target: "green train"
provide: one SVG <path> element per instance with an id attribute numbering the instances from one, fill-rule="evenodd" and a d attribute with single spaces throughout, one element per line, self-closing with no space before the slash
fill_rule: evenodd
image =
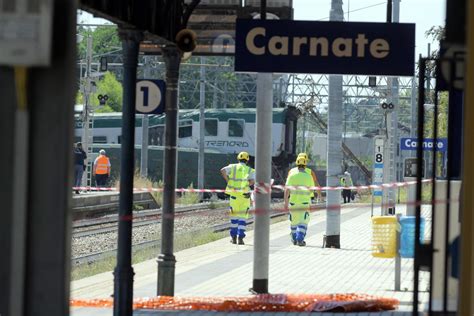
<path id="1" fill-rule="evenodd" d="M 205 115 L 205 188 L 223 188 L 225 184 L 218 170 L 227 164 L 235 162 L 237 153 L 241 151 L 247 151 L 251 156 L 250 164 L 253 166 L 255 150 L 256 109 L 207 109 Z M 297 121 L 301 113 L 295 107 L 273 108 L 273 121 L 271 134 L 272 150 L 272 176 L 277 184 L 284 182 L 289 166 L 294 160 L 296 156 L 296 139 Z M 179 114 L 178 131 L 178 168 L 177 187 L 197 186 L 199 133 L 199 110 L 181 110 Z M 121 113 L 107 113 L 93 115 L 92 131 L 93 153 L 90 162 L 100 149 L 105 149 L 111 159 L 112 169 L 112 178 L 117 179 L 119 175 L 121 128 L 122 122 Z M 149 117 L 149 136 L 148 173 L 151 181 L 158 181 L 162 179 L 163 173 L 163 154 L 165 119 L 164 115 Z M 137 115 L 135 127 L 135 144 L 141 144 L 142 138 L 142 115 Z M 76 141 L 82 141 L 83 125 L 78 114 L 76 121 L 76 127 L 75 131 Z M 135 145 L 135 157 L 137 169 L 140 165 L 141 145 Z"/>

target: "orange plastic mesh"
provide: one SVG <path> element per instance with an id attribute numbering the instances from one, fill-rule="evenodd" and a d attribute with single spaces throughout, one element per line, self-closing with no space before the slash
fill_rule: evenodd
<path id="1" fill-rule="evenodd" d="M 400 302 L 396 299 L 379 297 L 363 294 L 263 294 L 259 295 L 244 297 L 177 297 L 161 296 L 150 298 L 145 298 L 135 299 L 133 305 L 133 309 L 188 310 L 237 312 L 268 311 L 291 312 L 329 311 L 338 312 L 367 312 L 391 310 L 395 309 Z M 113 307 L 113 298 L 109 299 L 71 300 L 71 306 L 80 307 Z"/>

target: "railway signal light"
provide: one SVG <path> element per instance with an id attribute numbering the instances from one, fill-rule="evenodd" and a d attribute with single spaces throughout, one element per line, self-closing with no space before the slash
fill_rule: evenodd
<path id="1" fill-rule="evenodd" d="M 395 106 L 393 103 L 389 103 L 383 102 L 380 106 L 383 110 L 387 110 L 390 111 L 394 110 Z"/>
<path id="2" fill-rule="evenodd" d="M 102 72 L 106 72 L 108 69 L 108 61 L 106 56 L 104 56 L 100 58 L 100 64 L 99 71 Z"/>
<path id="3" fill-rule="evenodd" d="M 98 98 L 99 102 L 100 105 L 103 106 L 105 105 L 108 99 L 108 95 L 103 95 L 99 94 L 97 98 Z"/>

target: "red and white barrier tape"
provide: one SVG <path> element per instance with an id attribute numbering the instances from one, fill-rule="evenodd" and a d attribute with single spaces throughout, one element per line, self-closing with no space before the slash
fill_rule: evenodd
<path id="1" fill-rule="evenodd" d="M 358 208 L 357 209 L 366 207 L 370 208 L 372 204 L 366 203 L 359 203 L 355 204 L 351 203 L 347 204 L 337 204 L 327 205 L 323 202 L 318 204 L 314 204 L 297 207 L 292 207 L 290 212 L 305 212 L 316 213 L 322 211 L 339 211 L 346 208 L 342 206 Z M 378 213 L 382 209 L 389 207 L 400 206 L 404 205 L 417 207 L 425 204 L 441 206 L 450 203 L 458 203 L 459 199 L 453 199 L 447 200 L 443 199 L 431 200 L 431 203 L 415 201 L 408 201 L 397 203 L 386 203 L 374 205 L 374 211 Z M 158 214 L 145 217 L 148 219 L 159 218 L 180 218 L 192 215 L 195 216 L 197 212 L 204 217 L 212 214 L 220 209 L 203 209 L 190 213 L 178 212 L 171 214 Z M 270 209 L 261 209 L 251 208 L 248 213 L 253 216 L 259 214 L 287 214 L 290 210 L 282 205 L 278 205 L 268 208 Z M 138 221 L 143 220 L 143 217 L 135 215 L 128 215 L 124 216 L 120 216 L 119 221 L 132 221 L 136 220 Z"/>
<path id="2" fill-rule="evenodd" d="M 283 191 L 286 189 L 295 190 L 327 191 L 341 190 L 345 189 L 352 190 L 360 190 L 377 189 L 397 187 L 403 187 L 416 184 L 416 181 L 408 181 L 406 182 L 399 182 L 379 184 L 356 186 L 342 187 L 344 186 L 333 186 L 335 187 L 327 186 L 313 186 L 309 187 L 305 186 L 295 186 L 273 185 L 262 183 L 257 183 L 255 187 L 255 193 L 270 194 L 272 189 Z M 184 193 L 184 192 L 197 193 L 215 193 L 236 192 L 240 192 L 240 190 L 233 190 L 227 191 L 224 189 L 205 189 L 183 188 L 178 188 L 174 191 Z M 105 188 L 101 187 L 92 187 L 87 186 L 83 187 L 72 187 L 73 191 L 119 191 L 119 189 L 114 187 L 109 187 Z M 134 188 L 134 192 L 162 192 L 164 188 Z M 432 179 L 423 179 L 421 183 L 428 183 L 432 182 Z"/>

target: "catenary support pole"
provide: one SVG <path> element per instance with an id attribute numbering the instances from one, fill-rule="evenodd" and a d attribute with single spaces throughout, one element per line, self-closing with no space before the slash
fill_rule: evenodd
<path id="1" fill-rule="evenodd" d="M 163 56 L 166 67 L 166 107 L 165 112 L 166 116 L 164 162 L 164 179 L 161 234 L 162 232 L 161 253 L 158 257 L 158 277 L 157 294 L 161 295 L 174 296 L 175 268 L 176 259 L 173 252 L 175 198 L 177 163 L 177 132 L 178 110 L 178 85 L 181 54 L 177 47 L 174 46 L 162 47 Z"/>
<path id="2" fill-rule="evenodd" d="M 384 183 L 390 183 L 397 182 L 397 165 L 398 159 L 397 154 L 397 150 L 399 146 L 398 133 L 399 92 L 399 81 L 397 77 L 388 78 L 389 92 L 387 96 L 387 103 L 391 103 L 394 105 L 394 109 L 387 115 L 387 129 L 388 137 L 385 148 L 385 155 L 387 163 L 384 164 Z M 396 188 L 392 187 L 393 188 L 383 188 L 383 202 L 384 214 L 388 214 L 388 209 L 392 210 L 392 215 L 395 214 L 396 194 Z M 392 13 L 387 15 L 387 23 L 399 22 L 400 10 L 400 0 L 389 0 L 389 4 L 393 2 L 393 8 L 391 5 Z"/>
<path id="3" fill-rule="evenodd" d="M 205 63 L 205 57 L 201 56 L 200 77 L 200 121 L 199 146 L 198 169 L 198 189 L 204 189 L 204 179 L 205 171 L 204 173 L 205 166 L 204 162 L 205 156 L 205 82 L 206 70 L 204 65 Z M 203 198 L 203 194 L 201 192 L 201 199 Z"/>
<path id="4" fill-rule="evenodd" d="M 253 290 L 258 293 L 268 293 L 269 250 L 270 212 L 270 202 L 271 194 L 267 191 L 270 187 L 271 177 L 271 142 L 267 141 L 271 137 L 273 92 L 272 85 L 272 74 L 267 74 L 259 73 L 257 76 L 257 93 L 256 136 L 256 187 L 264 190 L 257 190 L 255 197 L 255 206 L 256 210 L 255 215 L 254 254 L 254 264 L 253 269 L 254 273 L 253 286 Z"/>
<path id="5" fill-rule="evenodd" d="M 342 91 L 343 77 L 339 75 L 331 75 L 329 78 L 329 91 L 327 145 L 328 150 L 327 157 L 327 186 L 339 186 L 339 177 L 342 173 L 341 167 L 342 165 L 342 134 L 343 106 Z M 340 248 L 340 219 L 341 215 L 340 202 L 340 191 L 335 190 L 333 191 L 327 191 L 327 196 L 326 203 L 327 207 L 332 206 L 326 212 L 326 240 L 322 243 L 328 248 Z M 330 15 L 330 21 L 343 21 L 343 4 L 342 0 L 332 0 Z"/>
<path id="6" fill-rule="evenodd" d="M 256 293 L 268 293 L 269 261 L 270 218 L 270 201 L 271 195 L 269 191 L 271 178 L 271 144 L 268 140 L 271 136 L 273 98 L 272 73 L 257 73 L 257 94 L 256 125 L 256 155 L 255 159 L 256 175 L 256 188 L 260 189 L 255 192 L 255 206 L 256 210 L 255 214 L 254 243 L 253 278 L 252 290 Z M 262 0 L 260 16 L 262 20 L 266 20 L 266 0 Z"/>
<path id="7" fill-rule="evenodd" d="M 400 291 L 401 287 L 401 257 L 399 252 L 397 249 L 395 259 L 395 271 L 394 290 L 396 291 Z M 400 245 L 400 230 L 397 229 L 396 236 L 396 245 Z M 396 216 L 397 222 L 397 226 L 400 226 L 400 221 L 401 215 L 399 212 Z"/>
<path id="8" fill-rule="evenodd" d="M 86 172 L 84 172 L 83 177 L 82 183 L 85 186 L 93 186 L 92 173 L 92 161 L 91 156 L 93 143 L 91 135 L 92 131 L 90 127 L 92 119 L 92 110 L 91 99 L 92 79 L 91 75 L 92 71 L 91 65 L 93 56 L 92 45 L 93 47 L 93 40 L 92 36 L 88 36 L 86 46 L 86 63 L 85 76 L 83 84 L 84 106 L 82 116 L 83 114 L 83 126 L 82 145 L 83 149 L 88 155 Z"/>
<path id="9" fill-rule="evenodd" d="M 133 201 L 134 156 L 135 116 L 136 85 L 139 45 L 143 35 L 140 30 L 119 28 L 119 35 L 122 42 L 124 63 L 123 92 L 122 123 L 120 173 L 119 217 L 118 226 L 118 237 L 117 264 L 114 270 L 114 316 L 121 316 L 132 315 L 133 311 L 132 307 L 133 299 L 133 279 L 134 273 L 132 265 L 132 233 Z"/>

